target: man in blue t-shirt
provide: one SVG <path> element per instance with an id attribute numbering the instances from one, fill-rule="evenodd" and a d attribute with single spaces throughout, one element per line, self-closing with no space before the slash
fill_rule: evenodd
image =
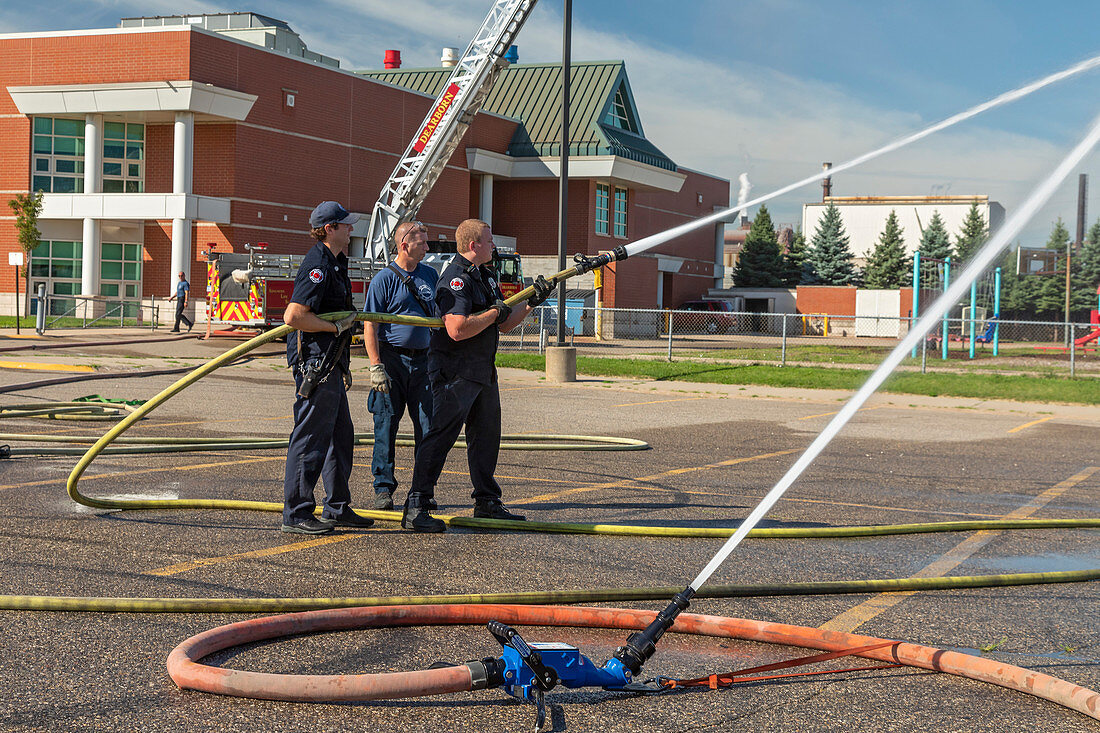
<path id="1" fill-rule="evenodd" d="M 397 485 L 394 474 L 395 444 L 399 424 L 406 408 L 413 423 L 415 443 L 414 454 L 419 449 L 422 436 L 427 433 L 432 412 L 432 395 L 428 369 L 428 349 L 431 333 L 428 327 L 365 321 L 364 342 L 370 361 L 371 390 L 366 404 L 374 419 L 374 442 L 372 468 L 375 495 L 374 508 L 384 510 L 393 509 L 393 495 Z M 395 231 L 396 250 L 393 262 L 372 278 L 366 295 L 365 311 L 371 312 L 434 318 L 434 297 L 438 276 L 434 269 L 420 262 L 427 252 L 427 229 L 422 223 L 411 221 L 400 224 Z"/>
<path id="2" fill-rule="evenodd" d="M 177 301 L 174 328 L 170 331 L 173 333 L 179 333 L 181 320 L 186 323 L 188 332 L 190 332 L 193 326 L 193 321 L 185 315 L 184 310 L 188 302 L 190 286 L 186 278 L 185 273 L 181 271 L 178 274 L 179 281 L 176 286 L 176 293 L 168 299 L 170 303 L 173 300 Z"/>

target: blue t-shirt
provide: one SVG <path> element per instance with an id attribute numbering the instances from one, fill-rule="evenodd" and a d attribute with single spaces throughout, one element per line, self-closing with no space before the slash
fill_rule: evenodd
<path id="1" fill-rule="evenodd" d="M 368 288 L 364 310 L 369 312 L 426 317 L 434 317 L 435 313 L 426 313 L 409 290 L 403 278 L 387 266 L 372 278 Z M 428 347 L 431 334 L 429 328 L 404 324 L 376 323 L 378 340 L 403 348 L 424 349 Z M 438 275 L 433 268 L 421 263 L 410 273 L 405 273 L 411 276 L 420 298 L 429 308 L 433 306 Z M 404 270 L 394 262 L 395 267 Z"/>
<path id="2" fill-rule="evenodd" d="M 185 280 L 177 283 L 176 288 L 176 298 L 180 301 L 184 301 L 190 288 L 189 283 Z"/>

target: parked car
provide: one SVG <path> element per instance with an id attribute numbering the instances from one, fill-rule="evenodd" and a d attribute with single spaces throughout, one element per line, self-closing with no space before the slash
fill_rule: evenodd
<path id="1" fill-rule="evenodd" d="M 718 300 L 693 300 L 684 303 L 677 307 L 673 317 L 673 332 L 718 333 L 724 333 L 734 327 L 736 322 L 731 302 Z"/>

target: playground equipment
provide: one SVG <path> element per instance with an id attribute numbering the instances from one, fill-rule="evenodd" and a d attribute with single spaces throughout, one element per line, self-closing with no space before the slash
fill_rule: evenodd
<path id="1" fill-rule="evenodd" d="M 1000 311 L 1001 267 L 996 267 L 972 281 L 970 285 L 969 304 L 961 307 L 956 304 L 952 309 L 959 308 L 957 320 L 959 324 L 958 340 L 967 340 L 969 347 L 969 358 L 974 359 L 976 344 L 992 343 L 994 357 L 999 354 L 999 323 Z M 947 290 L 951 283 L 953 262 L 951 257 L 941 260 L 922 256 L 919 250 L 913 255 L 913 294 L 912 317 L 914 323 L 920 316 L 920 303 L 936 297 Z M 950 330 L 951 310 L 944 315 L 939 335 L 931 334 L 928 339 L 940 348 L 942 360 L 948 359 L 948 342 L 953 338 Z M 914 346 L 911 356 L 917 356 L 917 350 Z M 985 315 L 991 310 L 993 315 L 987 319 Z M 977 331 L 984 328 L 979 338 Z"/>
<path id="2" fill-rule="evenodd" d="M 1093 309 L 1090 314 L 1090 322 L 1094 327 L 1089 333 L 1075 340 L 1075 345 L 1082 346 L 1100 337 L 1100 287 L 1097 288 L 1098 302 L 1098 309 Z"/>

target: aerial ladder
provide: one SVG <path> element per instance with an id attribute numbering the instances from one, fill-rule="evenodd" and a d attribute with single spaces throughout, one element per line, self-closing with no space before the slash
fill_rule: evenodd
<path id="1" fill-rule="evenodd" d="M 496 0 L 479 30 L 456 65 L 444 88 L 382 189 L 371 216 L 367 253 L 369 257 L 388 262 L 389 247 L 394 231 L 399 224 L 413 219 L 458 146 L 466 130 L 491 90 L 499 72 L 509 64 L 503 57 L 538 0 Z"/>

